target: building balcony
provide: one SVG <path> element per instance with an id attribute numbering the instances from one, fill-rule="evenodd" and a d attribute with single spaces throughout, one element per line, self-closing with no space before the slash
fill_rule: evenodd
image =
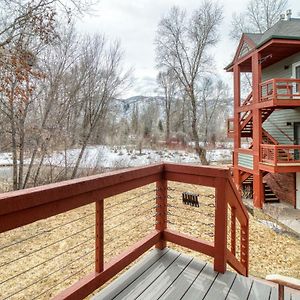
<path id="1" fill-rule="evenodd" d="M 158 164 L 150 166 L 119 171 L 42 186 L 25 190 L 0 194 L 0 263 L 1 267 L 0 284 L 0 296 L 4 299 L 83 299 L 98 289 L 153 247 L 156 248 L 140 269 L 135 269 L 134 276 L 150 269 L 150 260 L 160 267 L 153 270 L 163 272 L 167 277 L 156 275 L 160 278 L 149 292 L 157 291 L 157 287 L 166 289 L 170 286 L 178 292 L 186 293 L 182 286 L 183 280 L 160 284 L 161 278 L 168 279 L 170 274 L 176 279 L 180 268 L 184 269 L 184 282 L 193 274 L 199 278 L 186 283 L 200 292 L 202 283 L 207 283 L 206 271 L 210 274 L 226 273 L 233 281 L 222 283 L 212 279 L 217 284 L 210 287 L 212 293 L 219 293 L 224 288 L 224 300 L 231 287 L 234 296 L 236 292 L 240 293 L 240 283 L 245 282 L 244 295 L 250 295 L 254 280 L 243 277 L 248 275 L 248 243 L 249 239 L 248 214 L 227 168 L 208 167 L 172 164 Z M 188 266 L 191 259 L 172 250 L 165 255 L 167 242 L 170 249 L 175 244 L 207 255 L 213 258 L 213 266 L 200 269 L 201 263 L 195 262 Z M 230 275 L 226 270 L 227 263 L 240 275 Z M 211 192 L 207 194 L 200 187 L 206 185 Z M 146 297 L 157 300 L 160 296 L 154 297 L 142 291 Z M 166 261 L 173 264 L 169 269 L 166 265 Z M 238 292 L 232 288 L 238 286 Z M 228 276 L 217 276 L 224 279 Z M 196 299 L 192 296 L 186 299 Z"/>
<path id="2" fill-rule="evenodd" d="M 295 107 L 300 105 L 300 79 L 276 78 L 265 81 L 260 84 L 260 95 L 261 93 L 260 101 L 258 105 L 259 108 L 270 107 Z"/>
<path id="3" fill-rule="evenodd" d="M 231 118 L 227 119 L 227 137 L 230 138 L 234 138 L 234 118 Z"/>
<path id="4" fill-rule="evenodd" d="M 300 172 L 300 145 L 277 145 L 261 144 L 260 151 L 261 162 L 260 165 L 260 169 L 271 172 Z"/>

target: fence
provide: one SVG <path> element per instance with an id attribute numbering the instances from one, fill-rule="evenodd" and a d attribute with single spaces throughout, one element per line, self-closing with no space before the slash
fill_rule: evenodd
<path id="1" fill-rule="evenodd" d="M 244 276 L 248 274 L 248 215 L 227 169 L 173 164 L 158 164 L 150 166 L 88 177 L 0 195 L 0 241 L 1 265 L 0 288 L 1 298 L 19 299 L 30 298 L 47 299 L 53 297 L 57 299 L 82 299 L 100 287 L 154 246 L 162 249 L 170 242 L 213 257 L 215 271 L 225 272 L 227 263 Z M 181 199 L 187 195 L 193 195 L 193 200 Z"/>

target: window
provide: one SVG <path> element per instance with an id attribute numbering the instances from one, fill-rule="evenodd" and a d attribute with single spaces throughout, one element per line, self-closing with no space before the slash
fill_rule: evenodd
<path id="1" fill-rule="evenodd" d="M 300 79 L 300 62 L 299 62 L 292 64 L 292 78 Z M 293 84 L 293 93 L 299 93 L 300 91 L 300 83 L 296 82 L 294 83 Z"/>

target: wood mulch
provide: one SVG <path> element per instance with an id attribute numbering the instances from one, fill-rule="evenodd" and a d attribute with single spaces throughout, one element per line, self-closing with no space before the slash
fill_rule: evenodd
<path id="1" fill-rule="evenodd" d="M 0 299 L 49 299 L 93 270 L 95 239 L 95 205 L 88 205 L 63 214 L 43 220 L 34 223 L 0 235 Z M 152 184 L 105 200 L 105 261 L 107 262 L 113 257 L 140 239 L 153 229 L 155 225 L 155 185 Z M 250 274 L 264 279 L 267 274 L 275 273 L 300 278 L 300 241 L 295 237 L 283 234 L 279 234 L 262 224 L 250 214 Z M 169 188 L 168 226 L 177 230 L 213 242 L 214 220 L 214 190 L 210 188 L 184 184 L 170 183 Z M 191 192 L 199 195 L 199 208 L 182 204 L 181 192 Z M 174 245 L 170 246 L 206 260 L 211 261 L 211 259 L 201 254 Z"/>

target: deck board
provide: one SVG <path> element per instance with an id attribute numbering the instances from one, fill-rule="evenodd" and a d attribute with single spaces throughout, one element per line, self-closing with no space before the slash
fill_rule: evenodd
<path id="1" fill-rule="evenodd" d="M 219 273 L 216 279 L 211 287 L 205 297 L 205 300 L 225 299 L 237 275 L 238 274 L 236 274 L 232 272 L 227 272 L 223 274 Z"/>
<path id="2" fill-rule="evenodd" d="M 247 300 L 248 297 L 250 293 L 251 287 L 252 289 L 253 280 L 250 278 L 245 277 L 238 274 L 235 279 L 233 285 L 232 285 L 227 297 L 227 299 L 234 300 Z"/>
<path id="3" fill-rule="evenodd" d="M 93 297 L 93 300 L 129 299 L 150 300 L 164 300 L 168 299 L 173 300 L 192 300 L 196 299 L 215 300 L 274 300 L 278 300 L 278 293 L 277 286 L 265 283 L 256 279 L 242 276 L 233 272 L 228 271 L 224 274 L 215 272 L 211 264 L 199 261 L 189 256 L 167 248 L 163 250 L 154 249 L 130 269 Z M 285 294 L 287 300 L 300 300 L 300 294 L 286 288 Z"/>
<path id="4" fill-rule="evenodd" d="M 248 300 L 255 300 L 260 299 L 260 296 L 263 299 L 269 299 L 271 294 L 272 287 L 257 281 L 253 281 L 253 284 L 249 295 Z"/>
<path id="5" fill-rule="evenodd" d="M 162 295 L 159 299 L 161 300 L 170 299 L 181 299 L 182 297 L 201 271 L 202 271 L 206 264 L 206 263 L 194 260 L 193 260 L 174 282 Z"/>
<path id="6" fill-rule="evenodd" d="M 218 274 L 218 273 L 213 270 L 209 264 L 207 264 L 202 271 L 197 277 L 196 279 L 189 288 L 185 294 L 185 295 L 181 298 L 185 300 L 188 299 L 203 299 L 206 294 L 216 278 Z"/>
<path id="7" fill-rule="evenodd" d="M 159 260 L 143 273 L 143 274 L 137 278 L 139 279 L 134 281 L 130 284 L 119 294 L 113 299 L 120 300 L 126 299 L 130 300 L 135 299 L 162 273 L 180 256 L 180 253 L 174 251 L 170 251 L 163 256 L 163 260 Z"/>
<path id="8" fill-rule="evenodd" d="M 140 300 L 146 300 L 159 299 L 164 293 L 172 284 L 188 266 L 192 260 L 192 258 L 182 254 L 172 263 L 172 265 L 157 277 L 155 281 L 154 281 L 141 293 L 137 299 Z"/>

